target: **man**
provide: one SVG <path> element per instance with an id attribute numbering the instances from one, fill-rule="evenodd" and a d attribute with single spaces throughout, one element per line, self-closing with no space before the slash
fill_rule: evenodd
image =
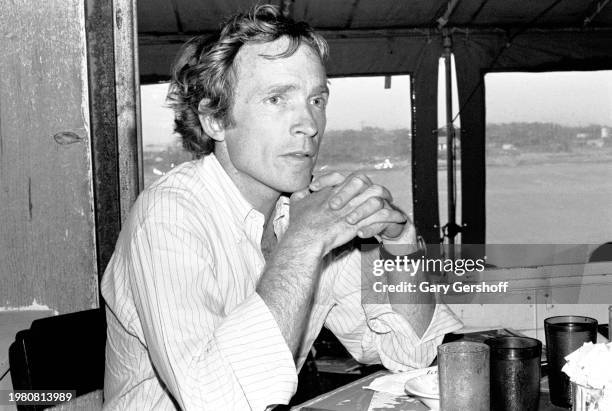
<path id="1" fill-rule="evenodd" d="M 105 385 L 106 409 L 263 409 L 288 402 L 296 389 L 298 372 L 323 324 L 331 329 L 357 360 L 367 363 L 381 362 L 390 369 L 404 369 L 429 365 L 444 334 L 460 325 L 444 305 L 434 306 L 430 296 L 390 296 L 379 304 L 361 304 L 360 251 L 347 245 L 352 239 L 379 236 L 393 254 L 404 255 L 417 251 L 415 229 L 402 212 L 393 207 L 390 192 L 362 175 L 329 174 L 310 182 L 326 120 L 325 109 L 329 94 L 323 62 L 327 53 L 327 43 L 306 25 L 283 18 L 273 6 L 260 6 L 247 14 L 234 17 L 212 38 L 195 38 L 184 47 L 175 65 L 169 97 L 176 114 L 176 130 L 182 135 L 184 146 L 200 159 L 179 166 L 142 193 L 133 208 L 102 281 L 102 292 L 107 304 L 108 334 Z"/>

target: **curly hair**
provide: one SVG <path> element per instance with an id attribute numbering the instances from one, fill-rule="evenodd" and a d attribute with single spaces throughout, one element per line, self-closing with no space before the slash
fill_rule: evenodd
<path id="1" fill-rule="evenodd" d="M 218 31 L 212 34 L 195 37 L 183 45 L 172 67 L 172 77 L 167 98 L 169 106 L 175 111 L 175 131 L 181 136 L 183 147 L 197 158 L 210 154 L 214 149 L 214 140 L 204 132 L 198 114 L 211 115 L 225 127 L 231 127 L 233 123 L 231 116 L 232 98 L 235 76 L 234 60 L 240 48 L 247 43 L 256 42 L 271 42 L 282 37 L 286 37 L 290 40 L 286 50 L 278 55 L 264 55 L 265 58 L 273 59 L 291 56 L 303 42 L 314 50 L 323 62 L 328 56 L 328 46 L 326 41 L 305 22 L 296 22 L 282 15 L 276 6 L 269 5 L 258 5 L 246 13 L 239 14 L 225 22 Z M 204 112 L 199 111 L 200 102 L 206 98 L 206 107 L 200 107 Z"/>

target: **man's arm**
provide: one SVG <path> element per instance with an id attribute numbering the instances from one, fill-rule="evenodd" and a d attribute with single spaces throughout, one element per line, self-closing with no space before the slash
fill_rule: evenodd
<path id="1" fill-rule="evenodd" d="M 435 305 L 434 296 L 429 293 L 385 293 L 370 301 L 361 293 L 368 292 L 367 285 L 363 284 L 362 262 L 366 263 L 380 257 L 377 249 L 372 249 L 370 257 L 366 256 L 363 261 L 357 252 L 351 256 L 341 272 L 335 286 L 335 293 L 338 303 L 331 311 L 327 321 L 328 326 L 333 330 L 357 359 L 366 362 L 381 361 L 389 369 L 403 369 L 428 365 L 435 355 L 435 351 L 444 334 L 460 328 L 461 324 L 445 304 Z M 402 224 L 391 222 L 384 223 L 376 222 L 359 230 L 359 236 L 365 238 L 374 236 L 381 237 L 389 254 L 406 255 L 417 251 L 416 231 L 406 216 Z M 340 207 L 355 201 L 356 193 L 365 193 L 372 184 L 366 176 L 360 175 L 347 178 L 338 175 L 331 174 L 322 177 L 310 187 L 316 190 L 329 185 L 339 185 L 342 189 L 337 189 L 338 195 L 330 200 L 336 200 L 335 207 Z M 390 284 L 407 280 L 406 273 L 395 271 L 387 273 Z M 363 208 L 357 208 L 354 216 L 368 222 L 367 211 Z M 417 284 L 426 279 L 426 273 L 420 272 L 408 281 Z M 393 209 L 391 195 L 385 193 L 385 208 Z"/>
<path id="2" fill-rule="evenodd" d="M 346 217 L 349 223 L 360 222 L 359 236 L 363 238 L 374 237 L 381 239 L 387 252 L 392 255 L 401 256 L 411 254 L 418 250 L 416 230 L 413 224 L 405 215 L 401 221 L 383 221 L 371 218 L 370 210 L 359 196 L 375 188 L 380 194 L 374 198 L 382 200 L 381 208 L 390 213 L 402 212 L 392 205 L 392 195 L 383 187 L 375 186 L 367 176 L 360 174 L 355 174 L 345 177 L 337 173 L 332 173 L 319 178 L 311 184 L 311 188 L 317 189 L 328 186 L 337 186 L 335 193 L 330 199 L 330 206 L 333 210 L 353 205 L 354 210 Z M 423 335 L 430 323 L 435 309 L 435 299 L 431 293 L 422 293 L 418 291 L 411 293 L 390 293 L 388 297 L 393 307 L 408 320 L 419 337 Z M 411 278 L 406 278 L 406 273 L 394 270 L 387 272 L 389 284 L 396 284 L 408 280 L 416 285 L 423 281 L 427 281 L 427 273 L 419 272 Z M 379 258 L 377 250 L 373 250 L 367 258 L 371 264 L 373 259 Z"/>
<path id="3" fill-rule="evenodd" d="M 363 203 L 358 202 L 334 209 L 330 207 L 330 198 L 337 194 L 338 190 L 334 190 L 329 187 L 311 194 L 306 189 L 291 196 L 291 213 L 289 226 L 274 252 L 262 275 L 257 287 L 257 292 L 266 303 L 276 320 L 281 331 L 294 357 L 300 352 L 300 344 L 311 308 L 312 300 L 318 283 L 321 262 L 324 256 L 335 248 L 346 243 L 355 237 L 359 231 L 374 222 L 387 221 L 400 221 L 404 218 L 401 212 L 377 214 L 382 208 L 381 201 L 370 202 L 361 208 L 369 219 L 358 219 L 352 222 L 347 222 L 347 216 Z"/>
<path id="4" fill-rule="evenodd" d="M 399 284 L 404 280 L 416 286 L 416 291 L 408 293 L 389 293 L 389 300 L 394 310 L 405 317 L 412 326 L 418 337 L 422 337 L 431 322 L 435 309 L 435 295 L 432 293 L 424 293 L 419 290 L 418 285 L 423 282 L 430 280 L 426 271 L 420 270 L 412 277 L 405 272 L 396 270 L 391 270 L 386 273 L 389 284 Z M 398 237 L 392 238 L 382 238 L 383 246 L 387 255 L 394 256 L 405 256 L 420 252 L 417 242 L 416 230 L 413 224 L 408 220 L 404 229 Z M 385 256 L 379 255 L 380 259 Z"/>
<path id="5" fill-rule="evenodd" d="M 437 347 L 441 342 L 445 334 L 460 328 L 461 324 L 447 306 L 442 303 L 435 305 L 432 319 L 424 324 L 427 330 L 423 333 L 417 333 L 413 321 L 390 302 L 390 296 L 394 293 L 372 293 L 372 283 L 383 278 L 373 276 L 370 268 L 364 266 L 366 257 L 356 248 L 352 253 L 344 256 L 335 265 L 332 274 L 334 278 L 333 293 L 336 303 L 327 317 L 326 324 L 334 333 L 357 360 L 364 363 L 381 363 L 387 368 L 393 370 L 406 370 L 428 366 L 435 356 Z M 378 259 L 378 250 L 374 247 L 373 252 Z M 405 306 L 409 310 L 418 306 L 416 305 Z M 425 306 L 433 307 L 432 303 Z"/>
<path id="6" fill-rule="evenodd" d="M 311 306 L 323 256 L 323 250 L 317 245 L 306 246 L 295 237 L 285 237 L 278 245 L 258 283 L 257 292 L 266 304 L 273 315 L 295 360 L 300 351 L 299 344 L 305 331 L 308 314 L 311 310 Z"/>
<path id="7" fill-rule="evenodd" d="M 293 359 L 269 309 L 255 292 L 239 303 L 230 305 L 224 292 L 227 279 L 219 276 L 215 269 L 210 245 L 200 234 L 209 224 L 204 216 L 169 222 L 155 216 L 144 221 L 120 247 L 127 249 L 120 264 L 129 270 L 129 288 L 138 314 L 137 321 L 142 329 L 142 343 L 146 348 L 157 375 L 183 410 L 224 410 L 230 403 L 234 408 L 262 410 L 271 404 L 287 403 L 295 391 L 297 384 L 296 370 Z M 190 214 L 189 206 L 176 214 Z M 138 329 L 134 324 L 122 324 L 129 329 Z M 114 309 L 123 309 L 119 304 Z M 133 355 L 128 352 L 120 355 Z"/>

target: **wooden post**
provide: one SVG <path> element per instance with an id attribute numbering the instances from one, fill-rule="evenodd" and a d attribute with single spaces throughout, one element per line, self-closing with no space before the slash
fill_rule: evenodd
<path id="1" fill-rule="evenodd" d="M 121 216 L 119 188 L 119 153 L 117 135 L 114 41 L 113 6 L 112 0 L 87 0 L 86 5 L 86 13 L 88 71 L 91 123 L 93 170 L 93 181 L 96 221 L 96 238 L 99 274 L 103 273 L 112 254 L 121 228 Z"/>
<path id="2" fill-rule="evenodd" d="M 48 308 L 60 314 L 98 306 L 98 286 L 95 247 L 89 112 L 84 2 L 77 0 L 47 0 L 43 2 L 17 0 L 3 3 L 0 15 L 0 148 L 0 308 Z"/>
<path id="3" fill-rule="evenodd" d="M 129 214 L 129 210 L 143 186 L 141 129 L 140 124 L 140 101 L 138 59 L 136 11 L 136 0 L 113 0 L 115 51 L 115 72 L 117 123 L 117 133 L 119 152 L 119 167 L 121 220 L 124 221 Z"/>

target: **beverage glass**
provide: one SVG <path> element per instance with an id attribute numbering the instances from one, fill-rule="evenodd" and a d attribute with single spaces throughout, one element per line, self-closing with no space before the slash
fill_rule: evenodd
<path id="1" fill-rule="evenodd" d="M 548 363 L 548 373 L 551 402 L 555 405 L 567 408 L 571 406 L 571 389 L 568 376 L 560 370 L 565 364 L 565 356 L 578 349 L 586 342 L 596 342 L 598 320 L 589 317 L 579 316 L 557 316 L 548 318 L 544 321 L 546 340 L 546 351 Z"/>
<path id="2" fill-rule="evenodd" d="M 438 347 L 438 363 L 440 394 L 440 411 L 490 411 L 490 368 L 489 348 L 486 344 L 463 341 L 443 344 Z"/>
<path id="3" fill-rule="evenodd" d="M 539 340 L 525 337 L 497 337 L 484 341 L 490 348 L 491 400 L 491 409 L 497 411 L 537 411 L 539 404 L 540 378 L 540 364 L 542 345 Z"/>

